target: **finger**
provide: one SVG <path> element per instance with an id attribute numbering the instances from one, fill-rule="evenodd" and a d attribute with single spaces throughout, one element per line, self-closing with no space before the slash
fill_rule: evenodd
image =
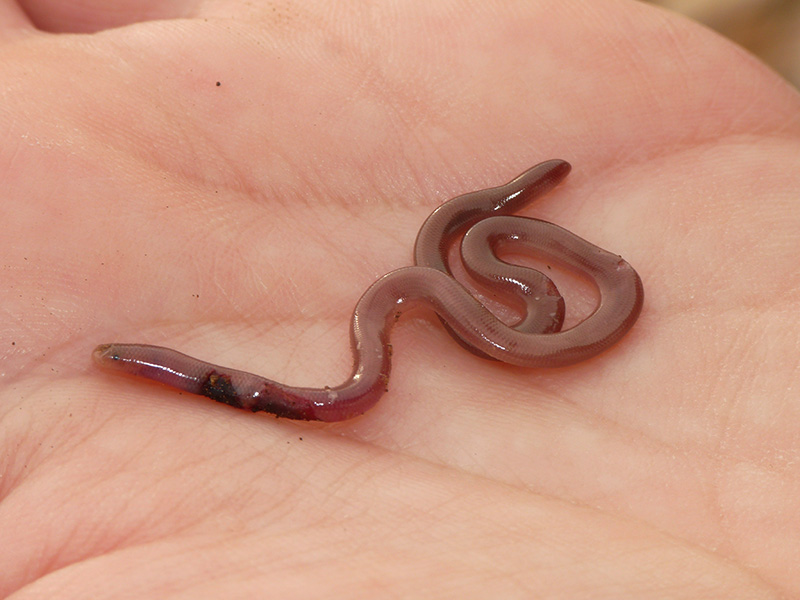
<path id="1" fill-rule="evenodd" d="M 112 3 L 105 0 L 23 0 L 19 3 L 32 24 L 40 30 L 57 33 L 87 33 L 147 21 L 190 17 L 196 14 L 200 0 L 173 0 L 169 3 L 158 0 L 118 0 Z"/>
<path id="2" fill-rule="evenodd" d="M 32 27 L 32 23 L 18 3 L 12 0 L 0 0 L 0 40 L 16 37 L 22 32 L 29 31 Z"/>

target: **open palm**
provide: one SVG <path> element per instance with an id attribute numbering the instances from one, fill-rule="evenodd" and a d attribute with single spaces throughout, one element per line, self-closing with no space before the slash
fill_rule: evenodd
<path id="1" fill-rule="evenodd" d="M 68 8 L 57 2 L 0 3 L 0 172 L 3 181 L 2 304 L 6 325 L 0 338 L 0 597 L 26 598 L 416 597 L 777 598 L 800 591 L 800 435 L 799 357 L 800 97 L 745 53 L 694 25 L 637 3 L 576 2 L 386 3 L 186 2 Z M 646 307 L 632 332 L 608 353 L 568 369 L 526 370 L 482 360 L 462 350 L 426 311 L 404 319 L 393 330 L 394 363 L 390 392 L 365 416 L 338 424 L 298 423 L 240 411 L 147 382 L 102 373 L 89 360 L 93 346 L 108 341 L 154 343 L 295 385 L 338 384 L 349 372 L 348 322 L 357 297 L 380 275 L 410 263 L 415 231 L 434 207 L 454 195 L 504 182 L 533 164 L 557 156 L 573 163 L 569 180 L 528 210 L 626 258 L 645 280 Z M 588 307 L 592 293 L 577 288 L 567 306 Z"/>

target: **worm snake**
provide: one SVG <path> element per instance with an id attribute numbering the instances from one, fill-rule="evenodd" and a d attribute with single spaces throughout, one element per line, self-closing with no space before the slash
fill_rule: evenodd
<path id="1" fill-rule="evenodd" d="M 400 315 L 413 306 L 426 305 L 434 310 L 457 341 L 477 355 L 523 367 L 556 367 L 570 365 L 597 355 L 625 335 L 640 315 L 644 294 L 640 277 L 626 261 L 547 221 L 510 215 L 557 185 L 570 172 L 570 164 L 561 160 L 549 160 L 530 169 L 507 184 L 458 196 L 438 207 L 421 226 L 414 248 L 415 266 L 403 267 L 384 275 L 367 289 L 356 305 L 351 322 L 351 341 L 354 363 L 352 374 L 341 386 L 320 388 L 291 387 L 250 373 L 213 365 L 168 348 L 139 344 L 103 344 L 94 349 L 93 360 L 102 367 L 147 378 L 242 409 L 270 412 L 279 417 L 304 420 L 341 421 L 364 413 L 387 391 L 391 362 L 389 332 Z M 496 250 L 511 245 L 558 261 L 588 275 L 596 283 L 601 298 L 593 313 L 572 328 L 562 331 L 565 303 L 552 281 L 536 269 L 512 265 L 496 258 Z M 466 272 L 483 285 L 494 287 L 522 309 L 523 317 L 513 325 L 505 325 L 452 276 L 448 255 L 452 244 L 462 235 L 460 251 Z"/>

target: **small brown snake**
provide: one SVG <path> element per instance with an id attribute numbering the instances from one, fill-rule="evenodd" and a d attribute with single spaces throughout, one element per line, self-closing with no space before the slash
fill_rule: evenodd
<path id="1" fill-rule="evenodd" d="M 356 305 L 352 318 L 351 338 L 354 363 L 352 375 L 341 386 L 320 388 L 291 387 L 253 374 L 207 363 L 168 348 L 139 344 L 102 344 L 93 351 L 93 359 L 102 367 L 141 376 L 239 408 L 272 413 L 280 417 L 306 420 L 339 421 L 365 413 L 387 390 L 391 363 L 390 330 L 402 312 L 421 303 L 433 309 L 460 343 L 478 355 L 525 367 L 554 367 L 570 365 L 597 355 L 625 335 L 640 315 L 644 294 L 640 277 L 626 261 L 547 221 L 510 215 L 562 182 L 572 167 L 563 160 L 549 160 L 530 169 L 507 184 L 458 196 L 438 207 L 421 226 L 415 245 L 415 266 L 401 268 L 386 274 L 368 288 Z M 550 279 L 537 270 L 508 264 L 495 257 L 496 247 L 513 243 L 515 248 L 529 249 L 582 271 L 594 280 L 600 292 L 600 304 L 591 315 L 570 329 L 561 331 L 565 302 Z M 513 326 L 506 325 L 481 304 L 452 276 L 448 262 L 448 250 L 462 233 L 461 258 L 468 273 L 482 284 L 496 287 L 519 298 L 527 309 L 522 319 Z"/>

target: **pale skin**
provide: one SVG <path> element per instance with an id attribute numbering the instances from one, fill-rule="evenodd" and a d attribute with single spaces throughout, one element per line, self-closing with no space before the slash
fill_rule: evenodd
<path id="1" fill-rule="evenodd" d="M 634 2 L 371 3 L 369 11 L 325 8 L 329 3 L 151 2 L 128 6 L 108 3 L 0 2 L 0 7 L 0 159 L 4 328 L 0 337 L 0 597 L 29 598 L 413 597 L 782 598 L 800 592 L 800 392 L 800 270 L 800 97 L 743 51 L 690 23 Z M 277 420 L 100 371 L 90 363 L 91 348 L 110 339 L 160 344 L 297 385 L 323 386 L 347 376 L 349 312 L 364 289 L 381 274 L 408 264 L 418 226 L 436 205 L 457 194 L 502 182 L 552 156 L 572 162 L 571 177 L 525 213 L 554 222 L 628 259 L 648 290 L 644 310 L 632 331 L 606 354 L 569 368 L 534 370 L 499 365 L 463 351 L 428 313 L 405 316 L 393 329 L 393 370 L 389 393 L 362 418 L 330 425 Z M 592 293 L 566 280 L 567 305 L 590 310 Z M 93 37 L 40 32 L 98 30 L 138 22 Z"/>

